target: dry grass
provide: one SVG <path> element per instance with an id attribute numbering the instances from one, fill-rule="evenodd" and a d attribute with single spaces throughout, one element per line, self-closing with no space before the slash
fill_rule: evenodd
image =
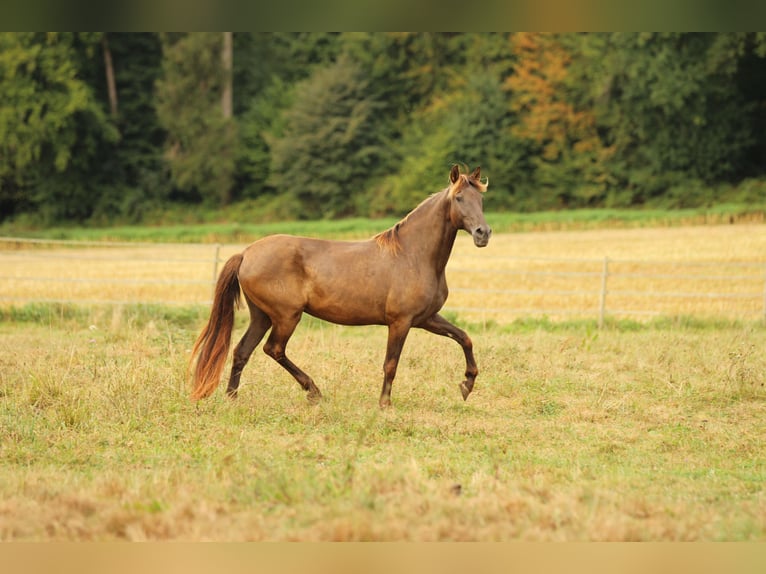
<path id="1" fill-rule="evenodd" d="M 3 264 L 4 297 L 51 301 L 55 300 L 96 302 L 102 301 L 141 302 L 145 303 L 160 302 L 186 304 L 205 301 L 211 297 L 216 246 L 207 245 L 164 245 L 112 246 L 108 244 L 82 247 L 37 245 L 0 244 L 4 249 L 0 253 Z M 235 250 L 220 251 L 227 256 Z"/>
<path id="2" fill-rule="evenodd" d="M 245 371 L 240 399 L 233 404 L 218 394 L 196 405 L 189 402 L 185 374 L 189 349 L 202 322 L 198 309 L 170 313 L 161 307 L 95 306 L 78 309 L 33 307 L 0 324 L 0 540 L 766 540 L 766 456 L 763 450 L 766 409 L 766 333 L 762 322 L 711 323 L 692 328 L 673 323 L 594 330 L 589 322 L 551 328 L 548 324 L 497 326 L 488 321 L 469 327 L 481 371 L 474 394 L 464 403 L 457 388 L 463 369 L 462 353 L 453 342 L 415 331 L 408 340 L 393 391 L 394 408 L 381 413 L 377 407 L 386 332 L 381 328 L 342 328 L 305 320 L 290 343 L 289 354 L 314 377 L 326 399 L 312 408 L 289 375 L 258 351 Z M 452 277 L 450 285 L 538 289 L 532 266 L 527 276 L 481 275 L 479 269 L 510 264 L 503 257 L 593 258 L 631 259 L 621 271 L 644 270 L 642 261 L 762 263 L 766 240 L 763 225 L 538 233 L 497 235 L 486 250 L 477 251 L 465 236 L 458 241 L 452 266 L 469 269 Z M 37 275 L 75 279 L 87 272 L 101 278 L 195 280 L 200 284 L 124 285 L 2 280 L 4 298 L 32 291 L 39 298 L 202 301 L 209 297 L 214 247 L 174 247 L 171 262 L 164 246 L 86 249 L 6 249 L 1 253 L 4 277 Z M 516 299 L 512 306 L 542 308 L 592 305 L 571 295 L 548 294 L 539 300 Z M 592 290 L 592 276 L 568 276 L 563 283 L 544 275 L 546 290 Z M 662 310 L 669 315 L 706 313 L 672 298 Z M 723 301 L 713 315 L 738 316 L 751 312 Z M 615 276 L 611 289 L 647 288 L 646 279 L 632 277 L 622 287 Z M 653 289 L 696 290 L 669 280 Z M 449 304 L 474 306 L 455 290 Z M 485 293 L 481 305 L 511 305 Z M 219 254 L 224 259 L 240 247 L 226 245 Z M 236 337 L 246 320 L 240 312 Z M 61 254 L 100 260 L 65 259 Z"/>
<path id="3" fill-rule="evenodd" d="M 718 316 L 751 319 L 763 317 L 766 292 L 766 226 L 755 224 L 671 228 L 540 232 L 495 235 L 486 250 L 477 250 L 468 237 L 461 233 L 448 269 L 452 292 L 447 306 L 469 320 L 506 322 L 533 314 L 545 314 L 554 318 L 576 315 L 594 318 L 598 315 L 604 257 L 610 257 L 607 310 L 618 317 L 644 318 L 650 314 Z M 12 244 L 3 244 L 0 251 L 2 298 L 13 303 L 16 299 L 143 302 L 204 303 L 210 300 L 216 247 L 212 245 L 159 245 L 107 247 L 19 249 Z M 222 261 L 242 248 L 241 244 L 221 246 L 219 256 Z M 706 293 L 728 293 L 727 297 L 706 297 Z M 470 308 L 495 309 L 495 311 L 467 312 Z M 481 293 L 460 291 L 477 288 L 489 290 Z M 680 293 L 703 295 L 683 298 Z"/>
<path id="4" fill-rule="evenodd" d="M 475 392 L 464 404 L 457 387 L 463 369 L 460 349 L 450 341 L 415 331 L 408 341 L 393 392 L 394 408 L 381 413 L 377 407 L 385 329 L 303 325 L 290 345 L 291 356 L 314 376 L 326 399 L 313 408 L 290 377 L 258 351 L 245 372 L 240 400 L 232 404 L 219 394 L 195 406 L 188 399 L 183 373 L 194 331 L 175 323 L 95 310 L 87 317 L 49 320 L 46 324 L 0 323 L 5 350 L 0 361 L 0 540 L 763 540 L 766 536 L 766 457 L 762 448 L 766 402 L 764 387 L 766 331 L 759 327 L 687 330 L 592 331 L 586 328 L 567 330 L 472 330 L 481 371 Z"/>
<path id="5" fill-rule="evenodd" d="M 478 253 L 468 241 L 458 242 L 450 266 L 449 282 L 452 289 L 448 305 L 454 308 L 489 308 L 495 311 L 458 313 L 470 319 L 503 322 L 532 314 L 561 318 L 573 315 L 596 318 L 599 311 L 604 258 L 609 257 L 606 310 L 613 316 L 642 319 L 654 315 L 687 315 L 755 319 L 764 316 L 766 301 L 766 228 L 762 225 L 732 225 L 674 228 L 605 230 L 504 234 L 493 237 L 487 249 Z M 489 293 L 462 293 L 459 288 L 489 288 Z M 711 293 L 725 293 L 726 297 L 706 297 Z M 501 293 L 490 290 L 513 290 Z M 685 293 L 699 296 L 679 296 Z"/>

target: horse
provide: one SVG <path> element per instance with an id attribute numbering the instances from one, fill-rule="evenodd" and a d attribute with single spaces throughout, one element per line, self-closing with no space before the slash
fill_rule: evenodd
<path id="1" fill-rule="evenodd" d="M 235 308 L 240 306 L 242 292 L 250 314 L 249 326 L 234 350 L 226 395 L 236 399 L 242 372 L 255 348 L 271 328 L 262 350 L 295 378 L 313 403 L 323 396 L 312 379 L 286 355 L 287 343 L 304 313 L 341 325 L 383 325 L 389 327 L 383 371 L 384 375 L 379 407 L 391 407 L 391 390 L 401 353 L 410 329 L 417 328 L 453 339 L 462 347 L 466 360 L 465 380 L 458 386 L 465 401 L 472 392 L 478 372 L 470 336 L 438 314 L 448 296 L 445 270 L 458 230 L 464 230 L 472 235 L 475 246 L 486 247 L 492 232 L 483 215 L 483 196 L 489 180 L 482 182 L 479 167 L 469 174 L 461 173 L 458 166 L 453 166 L 445 189 L 430 196 L 391 228 L 363 241 L 335 241 L 285 235 L 271 235 L 258 240 L 227 260 L 217 281 L 210 317 L 194 344 L 189 366 L 192 377 L 192 400 L 199 400 L 212 394 L 219 384 L 230 347 Z"/>

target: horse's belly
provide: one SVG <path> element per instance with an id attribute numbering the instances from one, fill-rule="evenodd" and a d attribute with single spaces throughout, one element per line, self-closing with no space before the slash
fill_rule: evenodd
<path id="1" fill-rule="evenodd" d="M 349 325 L 388 324 L 402 320 L 416 322 L 437 312 L 446 299 L 446 284 L 443 290 L 438 279 L 425 271 L 407 264 L 408 260 L 397 262 L 370 260 L 368 253 L 356 253 L 349 247 L 349 251 L 315 253 L 304 259 L 304 270 L 306 278 L 303 288 L 306 302 L 305 311 L 314 316 L 335 323 Z M 380 250 L 376 245 L 374 255 Z"/>
<path id="2" fill-rule="evenodd" d="M 334 323 L 345 325 L 360 325 L 385 324 L 384 313 L 383 313 L 370 306 L 362 306 L 356 305 L 349 301 L 344 302 L 325 302 L 321 305 L 308 303 L 305 312 L 318 318 Z"/>
<path id="3" fill-rule="evenodd" d="M 319 318 L 339 324 L 352 325 L 383 324 L 385 320 L 385 309 L 389 288 L 387 278 L 380 272 L 376 273 L 363 266 L 354 266 L 353 261 L 328 265 L 321 271 L 311 269 L 307 274 L 309 279 L 303 287 L 306 298 L 306 312 Z"/>

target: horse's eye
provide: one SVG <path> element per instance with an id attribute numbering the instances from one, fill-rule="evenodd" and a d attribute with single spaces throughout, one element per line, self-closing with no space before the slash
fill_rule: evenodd
<path id="1" fill-rule="evenodd" d="M 459 202 L 463 202 L 463 196 L 461 194 L 457 194 L 455 197 L 456 201 Z"/>

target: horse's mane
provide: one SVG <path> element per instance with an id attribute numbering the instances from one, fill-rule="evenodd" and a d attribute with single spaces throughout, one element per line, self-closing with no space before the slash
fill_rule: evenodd
<path id="1" fill-rule="evenodd" d="M 374 238 L 380 248 L 390 251 L 394 255 L 398 254 L 401 247 L 398 235 L 399 235 L 399 229 L 404 220 L 402 220 L 390 228 L 375 235 Z"/>
<path id="2" fill-rule="evenodd" d="M 401 226 L 405 224 L 413 213 L 445 191 L 443 189 L 442 192 L 438 192 L 431 195 L 425 199 L 414 209 L 392 227 L 374 236 L 374 238 L 381 248 L 389 251 L 395 255 L 400 251 L 401 245 L 399 235 Z"/>
<path id="3" fill-rule="evenodd" d="M 446 192 L 451 195 L 456 192 L 465 185 L 469 185 L 481 192 L 486 192 L 488 186 L 488 182 L 483 182 L 478 179 L 469 176 L 465 174 L 460 174 L 457 180 L 448 187 L 440 192 L 436 192 L 425 199 L 414 209 L 392 227 L 373 236 L 380 248 L 390 251 L 394 255 L 399 253 L 401 246 L 399 234 L 401 226 L 407 222 L 411 215 L 425 205 Z"/>

